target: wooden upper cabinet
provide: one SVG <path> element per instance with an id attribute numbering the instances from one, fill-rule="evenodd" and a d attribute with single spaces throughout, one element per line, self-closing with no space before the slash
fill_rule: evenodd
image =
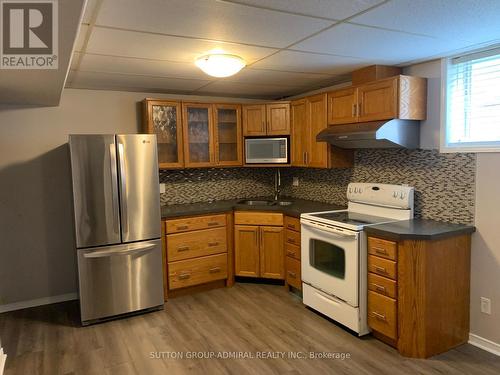
<path id="1" fill-rule="evenodd" d="M 326 168 L 329 166 L 328 159 L 328 144 L 325 142 L 316 142 L 316 136 L 319 132 L 327 127 L 327 94 L 320 94 L 313 96 L 307 98 L 307 116 L 310 132 L 310 146 L 306 154 L 306 162 L 309 167 Z"/>
<path id="2" fill-rule="evenodd" d="M 328 124 L 343 124 L 356 122 L 357 100 L 357 88 L 349 88 L 338 90 L 328 93 Z"/>
<path id="3" fill-rule="evenodd" d="M 290 107 L 291 117 L 291 162 L 292 166 L 305 167 L 306 165 L 306 151 L 308 150 L 309 134 L 309 128 L 306 116 L 306 99 L 301 99 L 292 102 Z"/>
<path id="4" fill-rule="evenodd" d="M 169 101 L 145 99 L 143 102 L 143 131 L 150 134 L 156 134 L 158 145 L 158 160 L 160 169 L 184 168 L 183 145 L 183 134 L 181 116 L 181 103 L 176 101 Z"/>
<path id="5" fill-rule="evenodd" d="M 215 160 L 216 165 L 227 166 L 237 166 L 242 165 L 242 139 L 241 119 L 241 105 L 221 104 L 214 104 L 213 109 L 215 118 L 214 123 Z"/>
<path id="6" fill-rule="evenodd" d="M 259 251 L 260 247 L 259 240 L 260 227 L 258 226 L 235 225 L 234 229 L 235 241 L 235 275 L 242 276 L 259 277 L 260 273 L 260 255 Z"/>
<path id="7" fill-rule="evenodd" d="M 185 161 L 186 167 L 198 167 L 211 166 L 215 164 L 215 160 L 213 146 L 213 128 L 212 105 L 199 103 L 183 103 L 183 119 L 184 139 Z"/>
<path id="8" fill-rule="evenodd" d="M 398 75 L 393 77 L 381 79 L 376 81 L 338 90 L 328 93 L 328 124 L 332 125 L 341 124 L 386 120 L 395 118 L 411 120 L 426 120 L 426 102 L 427 83 L 426 78 Z"/>
<path id="9" fill-rule="evenodd" d="M 290 135 L 290 104 L 287 102 L 281 102 L 279 103 L 275 103 L 252 105 L 243 105 L 242 111 L 243 127 L 243 136 L 249 136 L 283 135 Z"/>
<path id="10" fill-rule="evenodd" d="M 263 103 L 263 105 L 243 105 L 242 113 L 243 125 L 243 136 L 259 136 L 266 135 L 266 107 Z"/>
<path id="11" fill-rule="evenodd" d="M 267 104 L 266 107 L 267 129 L 267 135 L 290 135 L 290 103 L 278 103 L 276 104 Z"/>
<path id="12" fill-rule="evenodd" d="M 262 226 L 260 229 L 260 276 L 265 278 L 284 279 L 285 273 L 284 244 L 284 231 L 283 227 L 274 227 Z"/>
<path id="13" fill-rule="evenodd" d="M 398 78 L 386 80 L 387 79 L 364 85 L 358 87 L 358 121 L 370 121 L 390 119 L 398 117 L 398 105 L 397 107 L 398 97 L 397 93 L 398 85 Z"/>

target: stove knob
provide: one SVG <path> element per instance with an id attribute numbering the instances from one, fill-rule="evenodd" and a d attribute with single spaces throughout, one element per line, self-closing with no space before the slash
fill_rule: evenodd
<path id="1" fill-rule="evenodd" d="M 397 193 L 395 190 L 393 193 L 393 198 L 397 198 Z"/>
<path id="2" fill-rule="evenodd" d="M 406 195 L 404 192 L 401 192 L 400 198 L 401 200 L 405 199 Z"/>

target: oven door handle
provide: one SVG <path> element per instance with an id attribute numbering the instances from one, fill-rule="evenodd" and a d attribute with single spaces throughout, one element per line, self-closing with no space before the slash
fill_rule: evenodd
<path id="1" fill-rule="evenodd" d="M 329 226 L 309 222 L 301 221 L 301 224 L 305 226 L 310 227 L 314 229 L 323 231 L 335 236 L 339 237 L 348 238 L 355 238 L 359 235 L 356 232 L 352 233 L 346 233 L 342 230 L 337 229 Z"/>

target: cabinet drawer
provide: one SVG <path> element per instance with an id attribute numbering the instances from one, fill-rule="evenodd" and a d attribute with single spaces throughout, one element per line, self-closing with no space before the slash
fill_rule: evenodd
<path id="1" fill-rule="evenodd" d="M 301 258 L 301 248 L 298 246 L 286 243 L 285 246 L 285 250 L 286 256 L 294 258 L 298 260 L 302 259 Z"/>
<path id="2" fill-rule="evenodd" d="M 278 226 L 283 226 L 283 214 L 279 213 L 259 212 L 241 211 L 237 211 L 234 215 L 235 224 L 240 225 L 255 225 Z"/>
<path id="3" fill-rule="evenodd" d="M 168 264 L 169 272 L 169 289 L 176 289 L 227 278 L 227 254 L 219 254 L 193 259 L 174 262 Z"/>
<path id="4" fill-rule="evenodd" d="M 301 265 L 300 260 L 294 259 L 288 256 L 286 258 L 286 282 L 290 285 L 298 289 L 301 289 Z"/>
<path id="5" fill-rule="evenodd" d="M 285 216 L 285 228 L 291 230 L 300 232 L 301 228 L 300 223 L 300 219 L 298 218 L 287 216 Z"/>
<path id="6" fill-rule="evenodd" d="M 372 254 L 381 257 L 396 261 L 397 259 L 397 243 L 373 237 L 368 237 L 368 250 L 369 254 Z"/>
<path id="7" fill-rule="evenodd" d="M 374 292 L 370 291 L 368 293 L 368 325 L 374 330 L 390 338 L 395 339 L 397 338 L 397 321 L 396 300 L 386 297 Z"/>
<path id="8" fill-rule="evenodd" d="M 397 275 L 396 262 L 382 258 L 377 256 L 369 255 L 368 258 L 368 271 L 376 274 L 396 280 L 397 279 Z"/>
<path id="9" fill-rule="evenodd" d="M 167 253 L 169 262 L 216 254 L 224 252 L 227 252 L 227 241 L 226 230 L 225 226 L 220 228 L 208 229 L 191 232 L 173 234 L 167 235 Z"/>
<path id="10" fill-rule="evenodd" d="M 285 242 L 286 244 L 290 244 L 298 246 L 300 246 L 301 242 L 300 233 L 298 232 L 293 231 L 289 230 L 286 230 L 285 238 Z"/>
<path id="11" fill-rule="evenodd" d="M 211 228 L 226 226 L 226 214 L 220 214 L 218 215 L 202 216 L 169 220 L 166 221 L 166 234 L 185 232 L 195 230 Z"/>
<path id="12" fill-rule="evenodd" d="M 397 286 L 396 281 L 371 273 L 368 273 L 368 289 L 383 295 L 393 298 L 397 298 Z"/>

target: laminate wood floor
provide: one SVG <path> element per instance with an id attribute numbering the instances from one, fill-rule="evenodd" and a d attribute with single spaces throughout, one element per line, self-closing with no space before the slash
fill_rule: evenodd
<path id="1" fill-rule="evenodd" d="M 6 375 L 23 374 L 118 374 L 122 375 L 137 374 L 289 374 L 500 374 L 500 358 L 467 344 L 428 360 L 415 360 L 402 357 L 394 349 L 371 337 L 360 339 L 303 306 L 298 298 L 286 292 L 282 286 L 240 283 L 229 289 L 219 289 L 169 300 L 165 306 L 166 310 L 86 327 L 78 326 L 78 307 L 76 302 L 63 303 L 0 314 L 0 336 L 7 355 Z M 348 353 L 351 358 L 339 359 L 288 358 L 289 355 L 304 355 L 308 358 L 310 352 L 323 353 Z M 243 358 L 187 359 L 192 352 L 217 356 L 240 352 Z M 276 358 L 245 358 L 252 355 L 268 355 L 270 351 Z M 177 351 L 185 358 L 172 358 Z"/>

